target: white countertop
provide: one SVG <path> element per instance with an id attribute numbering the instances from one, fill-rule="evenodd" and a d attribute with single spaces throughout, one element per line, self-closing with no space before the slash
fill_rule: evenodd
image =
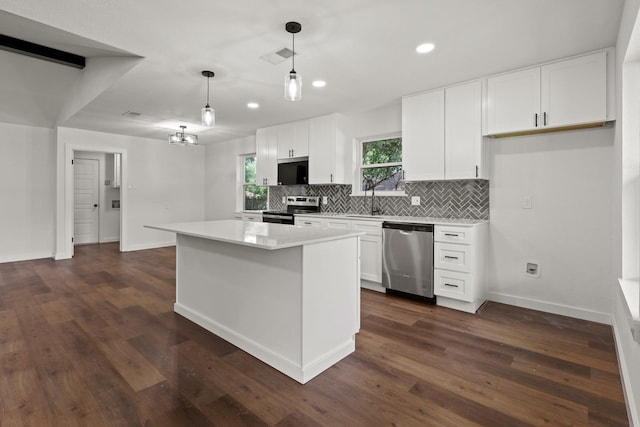
<path id="1" fill-rule="evenodd" d="M 196 237 L 264 249 L 272 250 L 305 245 L 364 235 L 364 232 L 334 229 L 315 228 L 269 223 L 234 220 L 222 220 L 218 221 L 211 221 L 176 223 L 157 225 L 146 225 L 144 227 Z"/>
<path id="2" fill-rule="evenodd" d="M 443 225 L 472 226 L 488 222 L 488 220 L 468 219 L 446 218 L 420 217 L 405 216 L 363 215 L 344 213 L 339 213 L 328 212 L 324 213 L 296 214 L 296 216 L 321 217 L 342 218 L 342 219 L 355 220 L 376 221 L 381 222 L 388 221 L 393 222 L 416 223 L 424 224 Z"/>

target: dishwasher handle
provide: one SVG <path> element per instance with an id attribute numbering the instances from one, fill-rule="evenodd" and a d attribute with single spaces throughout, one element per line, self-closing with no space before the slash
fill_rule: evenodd
<path id="1" fill-rule="evenodd" d="M 422 232 L 428 232 L 433 233 L 434 229 L 433 224 L 418 223 L 402 222 L 392 222 L 386 221 L 382 223 L 382 229 L 392 229 L 404 231 L 409 233 L 402 233 L 404 234 L 408 234 L 413 231 Z"/>

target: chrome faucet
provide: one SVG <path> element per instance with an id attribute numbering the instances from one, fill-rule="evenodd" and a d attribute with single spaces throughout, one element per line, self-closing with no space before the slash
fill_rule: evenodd
<path id="1" fill-rule="evenodd" d="M 371 215 L 373 216 L 377 214 L 381 214 L 382 213 L 380 209 L 375 207 L 375 186 L 373 183 L 373 179 L 369 178 L 370 179 L 367 179 L 368 186 L 370 187 L 371 191 Z"/>

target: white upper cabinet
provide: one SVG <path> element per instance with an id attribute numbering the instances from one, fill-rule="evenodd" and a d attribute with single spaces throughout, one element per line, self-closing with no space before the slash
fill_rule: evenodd
<path id="1" fill-rule="evenodd" d="M 298 157 L 305 157 L 309 155 L 309 120 L 303 120 L 305 121 L 294 122 L 276 126 L 277 130 L 277 159 L 284 159 Z"/>
<path id="2" fill-rule="evenodd" d="M 600 52 L 570 60 L 555 63 L 541 67 L 542 91 L 541 100 L 543 126 L 555 127 L 607 121 L 607 63 L 606 52 Z"/>
<path id="3" fill-rule="evenodd" d="M 445 111 L 444 100 L 444 89 L 432 92 L 404 97 L 402 101 L 402 129 L 403 169 L 406 181 L 436 180 L 444 178 L 445 127 L 444 122 Z"/>
<path id="4" fill-rule="evenodd" d="M 309 120 L 309 184 L 346 184 L 350 182 L 346 172 L 345 158 L 346 146 L 347 142 L 345 133 L 344 118 L 338 114 L 332 114 L 325 116 L 317 117 Z"/>
<path id="5" fill-rule="evenodd" d="M 482 88 L 480 80 L 465 84 L 445 89 L 445 179 L 465 179 L 486 178 L 487 172 L 483 161 L 482 138 Z"/>
<path id="6" fill-rule="evenodd" d="M 519 132 L 542 131 L 546 129 L 575 126 L 604 122 L 611 119 L 608 115 L 607 50 L 524 70 L 488 78 L 487 83 L 487 126 L 485 134 L 495 135 Z"/>
<path id="7" fill-rule="evenodd" d="M 489 78 L 487 82 L 487 96 L 488 134 L 496 134 L 535 129 L 540 122 L 540 68 L 534 68 Z"/>
<path id="8" fill-rule="evenodd" d="M 258 129 L 256 133 L 256 185 L 277 185 L 277 162 L 278 138 L 278 129 L 275 127 Z"/>

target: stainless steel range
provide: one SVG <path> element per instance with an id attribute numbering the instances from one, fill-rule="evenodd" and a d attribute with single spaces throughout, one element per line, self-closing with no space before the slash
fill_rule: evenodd
<path id="1" fill-rule="evenodd" d="M 315 213 L 320 211 L 320 198 L 317 196 L 288 196 L 286 199 L 286 210 L 280 211 L 267 211 L 263 212 L 263 222 L 273 223 L 288 224 L 293 225 L 295 221 L 294 217 L 296 213 Z"/>

